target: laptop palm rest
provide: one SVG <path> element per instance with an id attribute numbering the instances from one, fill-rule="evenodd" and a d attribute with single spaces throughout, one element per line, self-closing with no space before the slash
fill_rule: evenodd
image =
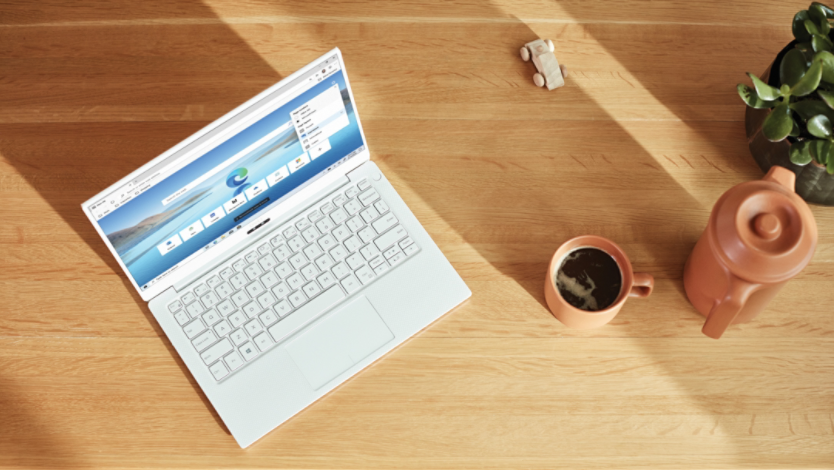
<path id="1" fill-rule="evenodd" d="M 301 370 L 313 389 L 318 389 L 393 339 L 394 335 L 364 295 L 338 310 L 330 314 L 289 343 L 287 350 L 294 361 Z"/>

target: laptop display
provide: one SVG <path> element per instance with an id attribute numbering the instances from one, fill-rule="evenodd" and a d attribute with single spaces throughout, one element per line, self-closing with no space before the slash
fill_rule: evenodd
<path id="1" fill-rule="evenodd" d="M 88 205 L 88 210 L 141 290 L 146 290 L 202 253 L 222 243 L 247 221 L 273 203 L 364 150 L 365 146 L 338 57 L 334 55 L 322 61 L 316 67 L 269 95 L 268 113 L 252 122 L 244 123 L 229 136 L 196 151 L 180 151 L 165 159 L 143 175 Z"/>

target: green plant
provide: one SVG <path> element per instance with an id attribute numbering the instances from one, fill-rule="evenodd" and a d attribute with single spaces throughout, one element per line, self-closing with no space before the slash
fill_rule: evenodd
<path id="1" fill-rule="evenodd" d="M 769 141 L 778 142 L 788 138 L 791 143 L 790 160 L 797 165 L 806 165 L 813 160 L 826 167 L 828 174 L 834 174 L 834 104 L 834 44 L 829 37 L 831 26 L 830 20 L 834 20 L 834 9 L 814 1 L 808 9 L 798 12 L 793 19 L 792 30 L 797 42 L 796 47 L 786 53 L 779 66 L 780 88 L 772 87 L 754 75 L 747 73 L 753 82 L 753 88 L 742 83 L 737 86 L 738 93 L 748 106 L 759 109 L 766 108 L 772 109 L 762 124 L 762 132 Z"/>

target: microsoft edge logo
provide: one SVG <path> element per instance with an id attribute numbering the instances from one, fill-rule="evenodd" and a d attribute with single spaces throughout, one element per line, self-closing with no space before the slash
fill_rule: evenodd
<path id="1" fill-rule="evenodd" d="M 236 188 L 234 195 L 238 195 L 251 185 L 251 184 L 245 182 L 248 178 L 248 170 L 245 168 L 238 168 L 230 173 L 226 181 L 227 186 L 231 188 Z"/>

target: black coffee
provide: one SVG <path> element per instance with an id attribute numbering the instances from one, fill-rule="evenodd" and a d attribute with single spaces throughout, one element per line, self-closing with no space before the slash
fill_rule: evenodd
<path id="1" fill-rule="evenodd" d="M 588 311 L 597 311 L 605 309 L 616 301 L 620 293 L 622 285 L 622 276 L 619 266 L 613 257 L 601 249 L 593 248 L 580 248 L 567 255 L 562 262 L 556 273 L 556 286 L 560 294 L 568 303 L 577 308 Z"/>

